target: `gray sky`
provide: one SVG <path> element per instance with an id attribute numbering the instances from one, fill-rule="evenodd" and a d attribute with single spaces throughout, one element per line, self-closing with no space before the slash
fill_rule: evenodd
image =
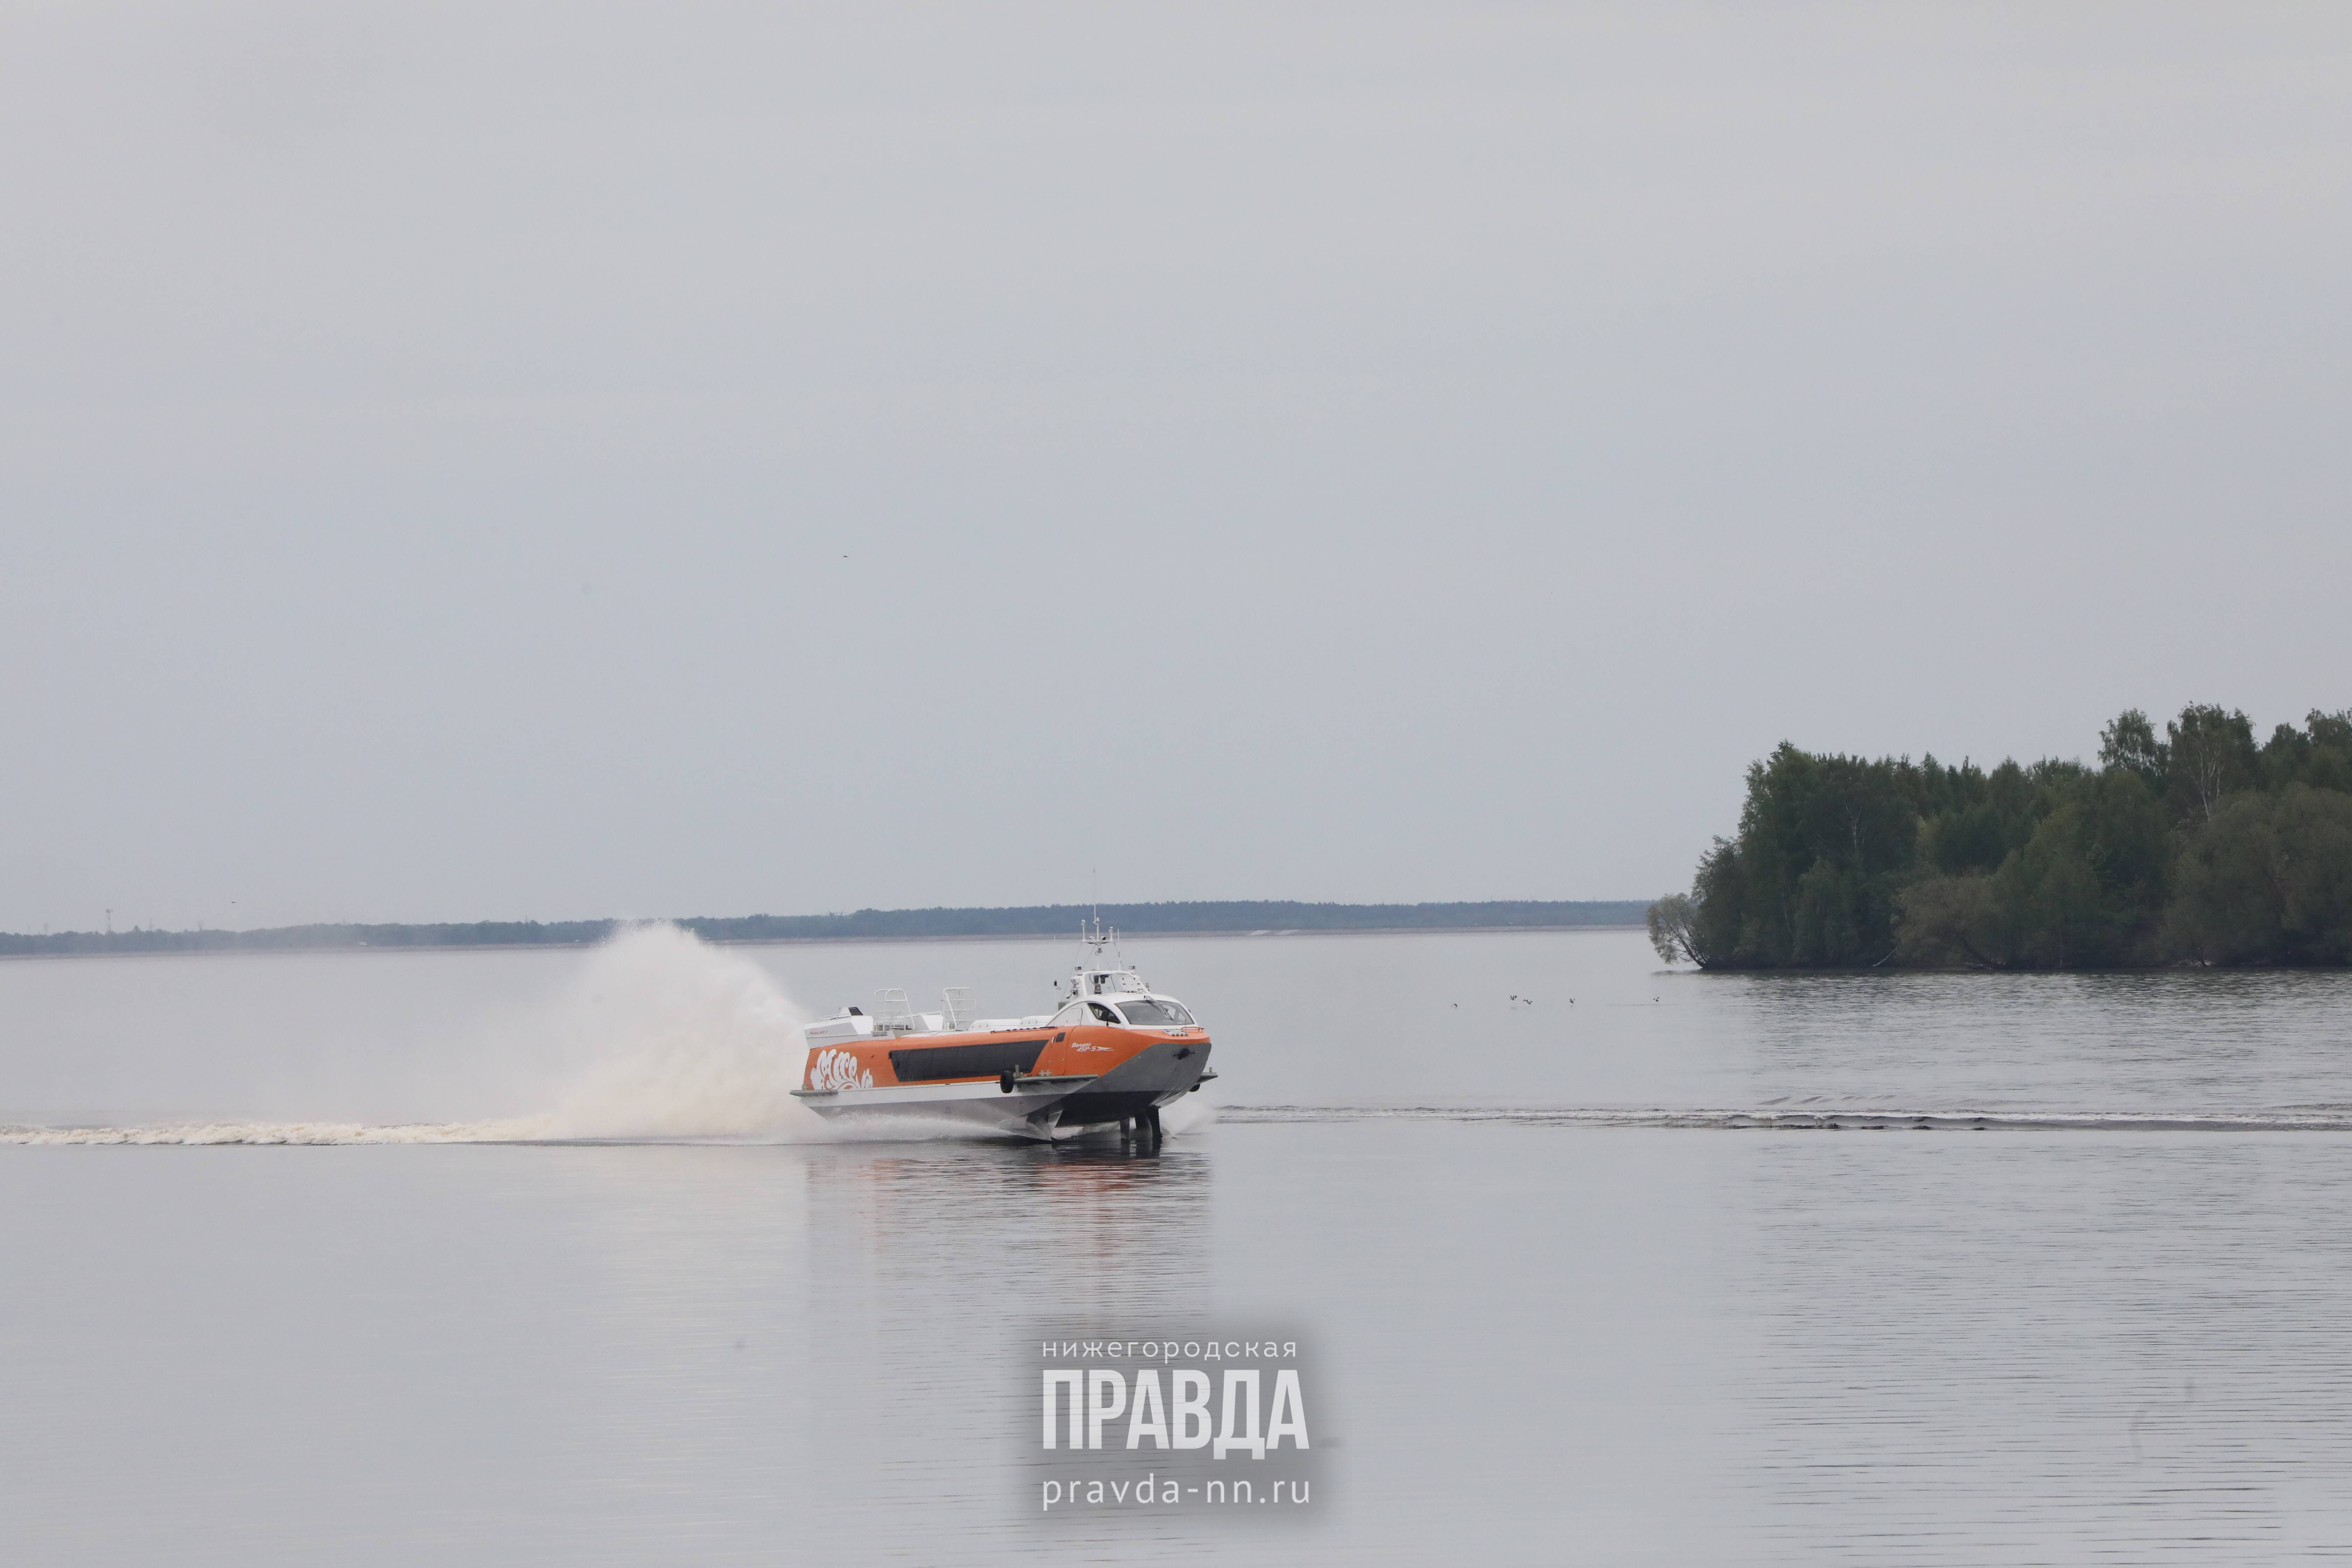
<path id="1" fill-rule="evenodd" d="M 817 910 L 885 905 L 1244 897 L 1373 900 L 1654 896 L 1733 821 L 1744 764 L 1779 741 L 1872 752 L 2084 754 L 2116 710 L 2221 700 L 2268 722 L 2352 704 L 2347 636 L 2352 12 L 2331 5 L 0 5 L 1 927 L 159 924 Z"/>

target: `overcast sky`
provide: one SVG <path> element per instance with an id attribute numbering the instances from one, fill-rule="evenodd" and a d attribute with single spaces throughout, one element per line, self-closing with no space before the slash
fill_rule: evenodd
<path id="1" fill-rule="evenodd" d="M 2352 10 L 2335 5 L 0 5 L 0 926 L 582 917 L 1198 898 L 1378 900 L 1654 897 L 1735 821 L 1744 765 L 1779 742 L 1874 753 L 2084 755 L 2116 710 L 2219 700 L 2270 722 L 2348 705 L 2347 464 L 2352 464 Z"/>

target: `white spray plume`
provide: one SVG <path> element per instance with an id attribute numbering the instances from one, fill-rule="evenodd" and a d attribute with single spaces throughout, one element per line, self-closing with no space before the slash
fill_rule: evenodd
<path id="1" fill-rule="evenodd" d="M 585 1069 L 551 1111 L 517 1123 L 518 1135 L 555 1138 L 767 1137 L 800 1141 L 824 1137 L 825 1124 L 790 1094 L 802 1079 L 804 1014 L 749 959 L 709 945 L 673 925 L 633 927 L 592 952 L 546 1023 L 559 1033 L 563 1054 Z"/>

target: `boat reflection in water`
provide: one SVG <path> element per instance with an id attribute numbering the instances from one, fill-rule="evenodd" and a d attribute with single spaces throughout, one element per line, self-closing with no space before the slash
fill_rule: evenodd
<path id="1" fill-rule="evenodd" d="M 808 1151 L 808 1227 L 813 1286 L 848 1321 L 876 1310 L 901 1319 L 919 1311 L 961 1322 L 966 1331 L 1025 1314 L 1178 1317 L 1206 1305 L 1212 1162 L 1206 1151 L 1103 1139 L 1040 1145 L 980 1142 L 837 1146 Z M 983 1302 L 985 1314 L 965 1318 L 966 1309 Z"/>
<path id="2" fill-rule="evenodd" d="M 1035 1442 L 1035 1370 L 1040 1335 L 1202 1324 L 1209 1300 L 1212 1161 L 1207 1152 L 1103 1139 L 1047 1144 L 970 1141 L 916 1145 L 839 1145 L 807 1149 L 804 1392 L 825 1436 L 826 1473 L 860 1476 L 863 1502 L 904 1489 L 983 1536 L 1004 1532 L 1009 1552 L 1030 1527 L 1021 1468 Z M 1120 1531 L 1130 1546 L 1175 1527 L 1148 1521 Z"/>

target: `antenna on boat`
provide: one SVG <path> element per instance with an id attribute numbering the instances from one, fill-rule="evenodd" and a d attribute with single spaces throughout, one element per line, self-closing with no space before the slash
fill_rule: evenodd
<path id="1" fill-rule="evenodd" d="M 1089 921 L 1082 921 L 1079 932 L 1082 949 L 1092 948 L 1091 955 L 1083 952 L 1075 972 L 1073 995 L 1142 994 L 1149 990 L 1124 958 L 1118 928 L 1103 924 L 1097 910 Z M 1112 950 L 1109 962 L 1105 963 L 1105 949 Z"/>

